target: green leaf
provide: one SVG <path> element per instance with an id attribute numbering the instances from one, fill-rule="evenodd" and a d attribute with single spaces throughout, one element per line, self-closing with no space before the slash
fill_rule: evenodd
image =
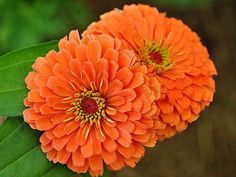
<path id="1" fill-rule="evenodd" d="M 11 52 L 0 57 L 0 111 L 0 115 L 7 116 L 21 116 L 24 109 L 23 101 L 27 93 L 27 89 L 24 80 L 28 73 L 32 69 L 31 65 L 34 63 L 35 59 L 39 56 L 44 56 L 48 51 L 53 49 L 57 51 L 57 41 L 54 41 L 46 43 L 40 45 Z"/>
<path id="2" fill-rule="evenodd" d="M 4 121 L 4 122 L 0 127 L 0 176 L 3 177 L 74 177 L 79 176 L 79 174 L 75 174 L 64 165 L 58 164 L 54 164 L 46 159 L 46 155 L 42 152 L 38 141 L 40 136 L 39 132 L 31 129 L 24 121 L 22 117 L 10 117 Z M 105 167 L 104 172 L 102 177 L 110 177 L 110 171 Z M 89 173 L 84 174 L 80 174 L 81 177 L 90 177 Z"/>
<path id="3" fill-rule="evenodd" d="M 8 118 L 0 127 L 0 138 L 1 136 L 0 143 L 0 177 L 72 177 L 76 175 L 65 166 L 58 164 L 55 165 L 47 160 L 45 154 L 41 150 L 38 140 L 40 135 L 39 132 L 33 130 L 24 122 L 22 117 L 17 117 L 13 118 Z"/>

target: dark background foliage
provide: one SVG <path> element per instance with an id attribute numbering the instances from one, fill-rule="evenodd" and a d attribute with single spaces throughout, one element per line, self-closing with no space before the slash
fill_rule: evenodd
<path id="1" fill-rule="evenodd" d="M 88 24 L 95 20 L 103 13 L 116 7 L 121 8 L 124 4 L 137 3 L 144 3 L 156 6 L 162 11 L 166 11 L 168 16 L 173 16 L 182 20 L 201 36 L 203 44 L 208 47 L 211 58 L 215 61 L 218 72 L 216 79 L 216 92 L 214 101 L 209 108 L 206 109 L 195 123 L 191 124 L 187 130 L 166 141 L 159 143 L 156 148 L 147 149 L 145 156 L 135 169 L 126 168 L 116 173 L 112 173 L 111 177 L 219 177 L 236 176 L 236 112 L 235 108 L 236 102 L 236 61 L 234 56 L 234 52 L 236 47 L 236 23 L 235 19 L 236 13 L 235 9 L 236 7 L 234 0 L 145 0 L 141 1 L 127 0 L 112 0 L 108 1 L 96 0 L 56 0 L 52 1 L 46 0 L 0 0 L 0 54 L 16 49 L 63 37 L 72 29 L 78 29 L 82 32 Z"/>

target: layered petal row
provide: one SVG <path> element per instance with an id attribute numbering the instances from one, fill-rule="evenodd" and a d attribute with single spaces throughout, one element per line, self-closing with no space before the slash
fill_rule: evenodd
<path id="1" fill-rule="evenodd" d="M 159 114 L 156 114 L 158 120 L 155 126 L 158 140 L 162 140 L 172 136 L 177 132 L 181 132 L 186 128 L 188 124 L 196 120 L 203 109 L 212 101 L 215 90 L 215 83 L 212 76 L 216 74 L 216 70 L 214 65 L 208 54 L 207 50 L 202 44 L 198 36 L 187 26 L 181 21 L 174 18 L 168 18 L 165 13 L 161 13 L 155 8 L 145 5 L 125 5 L 123 10 L 116 9 L 101 15 L 100 21 L 92 23 L 82 35 L 92 34 L 97 35 L 106 34 L 120 39 L 122 43 L 121 49 L 130 49 L 134 51 L 137 57 L 135 62 L 148 67 L 148 77 L 151 79 L 157 78 L 161 85 L 161 98 L 155 101 Z"/>
<path id="2" fill-rule="evenodd" d="M 81 39 L 77 31 L 72 31 L 69 36 L 60 40 L 58 52 L 52 50 L 44 57 L 38 57 L 33 66 L 33 70 L 28 75 L 25 80 L 29 92 L 27 97 L 24 102 L 27 109 L 23 112 L 25 121 L 33 128 L 44 132 L 40 139 L 42 150 L 47 154 L 47 158 L 51 161 L 66 164 L 69 168 L 78 173 L 90 172 L 91 176 L 99 176 L 103 174 L 104 164 L 111 170 L 118 170 L 125 166 L 129 166 L 134 167 L 144 154 L 144 146 L 151 147 L 155 145 L 157 137 L 154 127 L 159 123 L 156 117 L 157 109 L 155 102 L 160 96 L 160 85 L 157 79 L 148 77 L 148 68 L 135 62 L 136 56 L 132 50 L 121 48 L 121 44 L 120 40 L 104 35 L 97 36 L 89 35 Z"/>

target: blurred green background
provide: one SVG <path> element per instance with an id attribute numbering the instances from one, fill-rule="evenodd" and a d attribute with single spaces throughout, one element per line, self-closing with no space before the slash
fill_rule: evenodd
<path id="1" fill-rule="evenodd" d="M 234 52 L 236 47 L 236 10 L 236 5 L 235 0 L 148 0 L 144 1 L 118 0 L 103 1 L 101 0 L 70 0 L 66 1 L 60 0 L 0 0 L 0 54 L 19 48 L 25 47 L 47 41 L 61 38 L 67 34 L 70 30 L 78 28 L 81 32 L 93 21 L 98 20 L 100 14 L 117 7 L 120 8 L 125 4 L 136 3 L 144 3 L 156 6 L 162 11 L 166 11 L 168 16 L 173 16 L 182 20 L 201 36 L 203 43 L 208 47 L 211 58 L 214 60 L 219 73 L 216 79 L 217 89 L 214 101 L 209 108 L 206 109 L 195 123 L 191 124 L 187 130 L 166 141 L 159 143 L 156 148 L 148 149 L 144 158 L 134 169 L 126 168 L 118 172 L 112 173 L 111 177 L 231 177 L 236 176 L 236 81 L 236 61 L 234 56 Z"/>

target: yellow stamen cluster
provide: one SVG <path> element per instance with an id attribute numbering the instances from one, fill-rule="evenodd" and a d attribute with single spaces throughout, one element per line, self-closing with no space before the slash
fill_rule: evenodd
<path id="1" fill-rule="evenodd" d="M 100 121 L 101 118 L 106 116 L 105 111 L 106 103 L 105 105 L 105 100 L 101 95 L 99 92 L 84 90 L 79 94 L 76 94 L 76 98 L 77 97 L 73 103 L 72 102 L 73 107 L 68 110 L 69 112 L 72 111 L 73 111 L 76 117 L 75 116 L 75 120 L 82 120 L 84 123 L 90 121 L 88 122 L 93 123 L 97 121 Z"/>
<path id="2" fill-rule="evenodd" d="M 171 56 L 170 58 L 170 53 L 167 48 L 163 47 L 159 44 L 155 42 L 147 41 L 145 41 L 144 45 L 139 51 L 139 53 L 140 61 L 145 63 L 154 68 L 154 69 L 157 73 L 161 73 L 162 72 L 170 69 L 172 65 Z M 152 53 L 156 53 L 160 55 L 161 57 L 161 62 L 159 63 L 152 59 L 151 54 L 154 54 Z"/>

